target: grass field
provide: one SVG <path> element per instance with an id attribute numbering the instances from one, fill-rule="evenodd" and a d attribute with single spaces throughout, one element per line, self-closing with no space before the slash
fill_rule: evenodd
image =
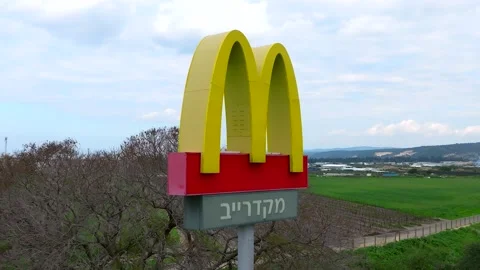
<path id="1" fill-rule="evenodd" d="M 468 177 L 442 178 L 385 177 L 310 177 L 309 184 L 311 192 L 329 197 L 387 208 L 393 209 L 413 214 L 418 216 L 433 217 L 452 219 L 480 214 L 480 178 Z"/>
<path id="2" fill-rule="evenodd" d="M 357 267 L 361 269 L 399 269 L 466 269 L 480 269 L 480 265 L 476 262 L 480 257 L 477 256 L 475 262 L 470 260 L 470 264 L 477 265 L 472 268 L 467 266 L 461 267 L 460 263 L 466 252 L 466 247 L 477 242 L 477 248 L 469 253 L 477 253 L 478 247 L 480 243 L 480 223 L 469 227 L 443 232 L 423 238 L 405 240 L 400 242 L 392 243 L 382 247 L 373 247 L 356 250 L 354 253 L 365 258 Z"/>

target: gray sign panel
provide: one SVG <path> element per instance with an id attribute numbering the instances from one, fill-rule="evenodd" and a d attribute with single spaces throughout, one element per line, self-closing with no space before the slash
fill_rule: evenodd
<path id="1" fill-rule="evenodd" d="M 227 194 L 216 195 L 194 196 L 184 196 L 184 228 L 189 229 L 210 229 L 250 224 L 285 219 L 294 218 L 297 216 L 298 194 L 298 190 L 285 190 L 277 191 Z"/>

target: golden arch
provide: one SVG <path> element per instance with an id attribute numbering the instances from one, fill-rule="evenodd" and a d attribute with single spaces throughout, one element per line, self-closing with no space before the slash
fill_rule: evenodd
<path id="1" fill-rule="evenodd" d="M 303 172 L 303 144 L 300 105 L 295 75 L 290 58 L 284 46 L 278 43 L 252 49 L 246 37 L 238 29 L 229 32 L 208 36 L 201 40 L 193 56 L 186 82 L 180 122 L 179 152 L 201 152 L 201 173 L 219 173 L 221 124 L 223 100 L 225 96 L 225 105 L 227 128 L 227 146 L 229 151 L 238 151 L 250 154 L 250 163 L 265 163 L 266 149 L 266 139 L 268 139 L 268 151 L 290 155 L 290 172 Z"/>

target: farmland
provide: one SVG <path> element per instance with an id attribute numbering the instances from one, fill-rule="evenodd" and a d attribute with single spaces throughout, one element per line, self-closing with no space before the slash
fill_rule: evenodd
<path id="1" fill-rule="evenodd" d="M 310 219 L 314 219 L 315 227 L 322 229 L 325 245 L 334 248 L 347 248 L 351 247 L 353 238 L 368 235 L 375 235 L 395 231 L 405 226 L 432 223 L 433 221 L 428 218 L 420 218 L 403 212 L 340 200 L 330 198 L 302 192 L 300 199 L 300 205 L 299 222 L 305 222 Z"/>
<path id="2" fill-rule="evenodd" d="M 314 193 L 333 198 L 397 210 L 419 216 L 452 219 L 478 214 L 480 214 L 480 178 L 468 177 L 438 178 L 394 177 L 390 178 L 372 177 L 310 177 L 309 190 Z"/>

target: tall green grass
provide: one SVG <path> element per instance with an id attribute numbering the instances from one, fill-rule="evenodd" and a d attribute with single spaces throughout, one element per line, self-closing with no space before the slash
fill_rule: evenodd
<path id="1" fill-rule="evenodd" d="M 310 177 L 309 181 L 310 191 L 314 193 L 334 198 L 398 210 L 420 216 L 452 219 L 480 214 L 480 177 L 432 178 L 398 177 Z"/>
<path id="2" fill-rule="evenodd" d="M 366 269 L 388 270 L 393 269 L 403 270 L 418 269 L 462 269 L 461 265 L 467 265 L 464 258 L 467 251 L 467 247 L 480 243 L 480 223 L 469 227 L 453 230 L 443 232 L 423 238 L 413 239 L 392 243 L 382 247 L 372 247 L 360 249 L 352 252 L 363 259 L 353 267 L 355 268 Z M 476 269 L 480 269 L 480 263 Z"/>

